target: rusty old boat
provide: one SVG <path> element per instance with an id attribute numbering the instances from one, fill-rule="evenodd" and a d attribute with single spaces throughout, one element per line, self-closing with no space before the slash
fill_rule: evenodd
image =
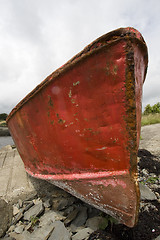
<path id="1" fill-rule="evenodd" d="M 139 207 L 139 188 L 137 178 L 137 153 L 139 142 L 141 123 L 141 108 L 142 86 L 146 75 L 148 60 L 147 48 L 144 40 L 141 34 L 132 27 L 118 29 L 102 36 L 93 42 L 64 65 L 50 75 L 18 104 L 11 112 L 8 117 L 7 121 L 9 129 L 25 166 L 26 171 L 32 176 L 49 181 L 79 198 L 114 217 L 120 222 L 130 227 L 134 226 L 137 220 Z"/>

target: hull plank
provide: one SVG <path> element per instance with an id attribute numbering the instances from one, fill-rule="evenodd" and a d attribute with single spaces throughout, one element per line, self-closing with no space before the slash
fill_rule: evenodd
<path id="1" fill-rule="evenodd" d="M 101 37 L 89 45 L 80 53 L 59 69 L 49 76 L 17 105 L 10 114 L 7 121 L 9 129 L 24 163 L 27 172 L 31 175 L 38 178 L 45 179 L 60 187 L 81 199 L 109 214 L 128 226 L 133 227 L 137 220 L 139 204 L 139 189 L 137 181 L 137 153 L 140 133 L 142 86 L 145 78 L 147 66 L 147 49 L 144 41 L 139 32 L 132 28 L 116 30 Z"/>

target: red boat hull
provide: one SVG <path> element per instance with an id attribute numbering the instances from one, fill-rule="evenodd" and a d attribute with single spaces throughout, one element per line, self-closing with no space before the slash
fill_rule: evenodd
<path id="1" fill-rule="evenodd" d="M 136 223 L 139 205 L 139 190 L 137 180 L 137 152 L 139 143 L 141 116 L 141 107 L 142 87 L 145 77 L 147 66 L 147 49 L 143 39 L 139 32 L 132 28 L 127 28 L 117 30 L 101 37 L 85 48 L 81 53 L 77 55 L 66 64 L 52 74 L 17 105 L 10 114 L 8 118 L 8 126 L 15 142 L 18 150 L 24 162 L 26 170 L 29 174 L 38 178 L 45 179 L 49 181 L 116 218 L 121 222 L 131 227 Z"/>

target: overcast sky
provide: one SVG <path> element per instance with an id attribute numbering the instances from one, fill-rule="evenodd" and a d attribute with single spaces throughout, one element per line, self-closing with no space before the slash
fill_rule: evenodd
<path id="1" fill-rule="evenodd" d="M 149 64 L 147 76 L 143 90 L 143 108 L 148 103 L 152 105 L 160 101 L 160 0 L 64 0 L 0 0 L 0 113 L 5 112 L 9 113 L 14 106 L 39 83 L 51 73 L 67 61 L 92 41 L 104 34 L 117 28 L 130 26 L 135 28 L 141 32 L 147 44 L 149 53 Z"/>

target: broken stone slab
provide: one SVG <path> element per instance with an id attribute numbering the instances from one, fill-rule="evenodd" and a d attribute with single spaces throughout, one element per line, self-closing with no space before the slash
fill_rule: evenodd
<path id="1" fill-rule="evenodd" d="M 46 212 L 45 213 L 45 214 L 39 218 L 38 223 L 36 226 L 34 226 L 30 223 L 26 226 L 24 232 L 23 230 L 22 234 L 16 234 L 16 232 L 12 233 L 9 234 L 16 239 L 23 240 L 43 240 L 48 239 L 48 238 L 51 234 L 54 228 L 53 223 L 57 220 L 64 220 L 65 218 L 65 217 L 61 215 L 57 212 L 55 212 L 50 210 Z M 32 230 L 31 232 L 29 231 Z"/>
<path id="2" fill-rule="evenodd" d="M 59 211 L 64 209 L 73 204 L 75 201 L 76 200 L 75 197 L 66 198 L 60 197 L 62 198 L 53 199 L 52 208 L 52 209 L 57 210 Z"/>
<path id="3" fill-rule="evenodd" d="M 71 235 L 69 231 L 65 228 L 64 224 L 60 221 L 57 221 L 53 223 L 54 228 L 49 238 L 47 239 L 50 240 L 69 240 L 71 239 Z"/>
<path id="4" fill-rule="evenodd" d="M 75 209 L 69 214 L 64 222 L 65 225 L 68 225 L 70 223 L 76 218 L 79 211 L 77 208 Z"/>
<path id="5" fill-rule="evenodd" d="M 53 199 L 52 204 L 52 209 L 58 211 L 65 209 L 67 207 L 68 201 L 66 198 L 56 198 L 58 199 Z"/>
<path id="6" fill-rule="evenodd" d="M 71 195 L 67 192 L 55 186 L 55 188 L 51 195 L 52 198 L 62 197 L 67 198 L 67 197 L 71 197 Z"/>
<path id="7" fill-rule="evenodd" d="M 18 207 L 17 206 L 13 206 L 13 216 L 17 215 L 19 212 L 20 211 Z"/>
<path id="8" fill-rule="evenodd" d="M 43 203 L 41 202 L 37 204 L 32 206 L 29 210 L 24 213 L 24 218 L 23 216 L 24 220 L 26 220 L 30 221 L 31 217 L 37 217 L 43 213 L 44 209 Z"/>
<path id="9" fill-rule="evenodd" d="M 17 226 L 14 231 L 19 234 L 21 234 L 22 233 L 24 229 L 24 225 L 19 225 L 21 226 Z"/>
<path id="10" fill-rule="evenodd" d="M 63 210 L 63 214 L 64 216 L 68 216 L 71 212 L 73 212 L 76 207 L 74 204 L 71 206 L 70 206 L 67 208 Z"/>
<path id="11" fill-rule="evenodd" d="M 71 239 L 70 236 L 71 235 L 67 229 L 65 228 L 64 224 L 60 221 L 56 221 L 54 222 L 50 219 L 47 220 L 49 221 L 43 221 L 43 224 L 41 221 L 41 224 L 37 227 L 34 228 L 32 232 L 30 232 L 26 230 L 21 234 L 21 239 L 24 240 L 46 240 L 46 239 L 50 240 L 54 239 L 55 240 L 69 240 Z M 11 236 L 14 236 L 17 240 L 17 235 L 11 233 Z"/>
<path id="12" fill-rule="evenodd" d="M 42 201 L 40 198 L 36 198 L 38 199 L 33 199 L 33 203 L 36 205 L 43 202 Z"/>
<path id="13" fill-rule="evenodd" d="M 11 225 L 8 230 L 7 233 L 13 232 L 15 228 L 15 225 Z"/>
<path id="14" fill-rule="evenodd" d="M 93 218 L 91 217 L 100 216 L 98 215 L 102 212 L 98 209 L 94 208 L 90 206 L 88 208 L 88 218 Z"/>
<path id="15" fill-rule="evenodd" d="M 77 217 L 73 220 L 71 225 L 70 227 L 72 231 L 72 232 L 76 231 L 77 228 L 82 226 L 86 223 L 87 217 L 87 207 L 81 207 L 77 208 L 79 212 L 78 211 Z"/>
<path id="16" fill-rule="evenodd" d="M 41 216 L 39 220 L 40 220 L 40 222 L 39 226 L 41 226 L 47 224 L 48 220 L 51 220 L 52 222 L 64 220 L 67 218 L 63 216 L 59 213 L 51 210 L 50 210 L 46 212 L 45 213 L 43 216 Z"/>
<path id="17" fill-rule="evenodd" d="M 31 201 L 24 207 L 23 211 L 26 212 L 27 211 L 34 205 L 33 201 Z"/>
<path id="18" fill-rule="evenodd" d="M 157 200 L 157 198 L 155 194 L 153 193 L 149 187 L 141 183 L 139 183 L 140 192 L 141 198 L 141 200 Z"/>
<path id="19" fill-rule="evenodd" d="M 95 231 L 99 229 L 100 229 L 100 227 L 103 222 L 105 218 L 101 216 L 96 216 L 98 217 L 95 217 L 87 219 L 85 226 Z"/>
<path id="20" fill-rule="evenodd" d="M 21 218 L 22 220 L 23 215 L 23 211 L 22 208 L 12 221 L 12 225 L 15 225 Z"/>
<path id="21" fill-rule="evenodd" d="M 45 199 L 44 199 L 43 203 L 45 208 L 49 208 L 52 207 L 52 200 L 49 198 Z"/>
<path id="22" fill-rule="evenodd" d="M 48 220 L 47 224 L 43 225 L 44 226 L 38 227 L 33 229 L 33 232 L 30 232 L 26 230 L 21 234 L 18 234 L 12 233 L 9 235 L 16 238 L 14 239 L 25 240 L 43 240 L 48 239 L 48 238 L 53 230 L 54 229 L 53 222 L 50 220 Z"/>
<path id="23" fill-rule="evenodd" d="M 86 228 L 78 230 L 78 232 L 74 235 L 72 236 L 72 240 L 74 240 L 87 239 L 92 232 L 94 232 L 94 230 L 89 228 Z"/>

